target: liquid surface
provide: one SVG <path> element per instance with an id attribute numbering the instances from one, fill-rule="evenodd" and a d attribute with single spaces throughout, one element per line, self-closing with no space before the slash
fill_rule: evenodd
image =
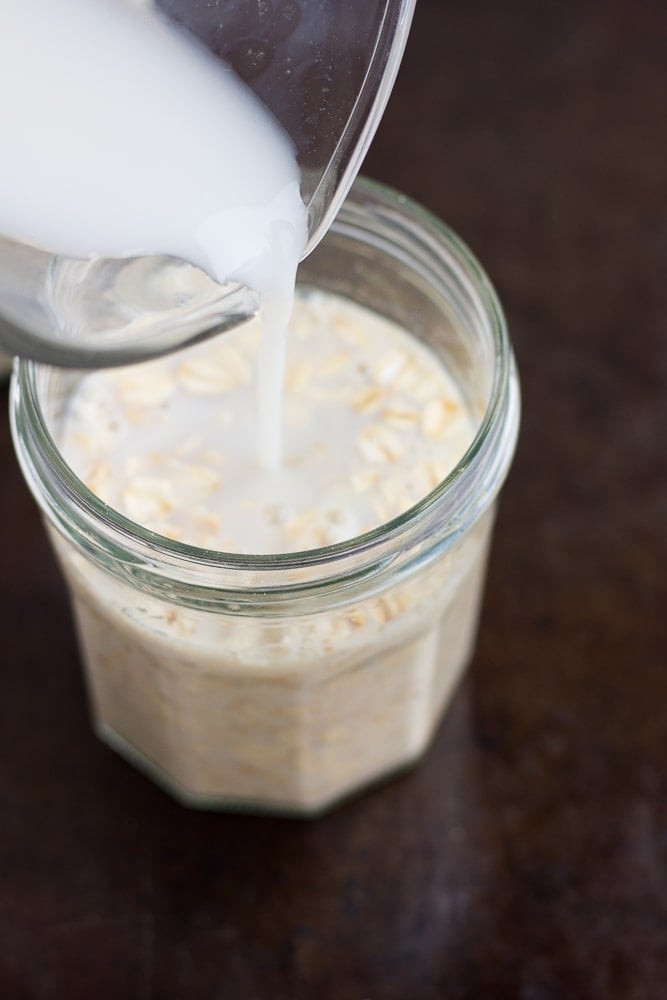
<path id="1" fill-rule="evenodd" d="M 377 527 L 408 509 L 434 489 L 462 457 L 475 432 L 455 382 L 434 354 L 396 325 L 348 301 L 320 292 L 299 293 L 290 327 L 284 402 L 285 443 L 283 467 L 270 471 L 257 466 L 253 445 L 257 433 L 256 376 L 260 331 L 254 322 L 235 332 L 169 357 L 133 368 L 94 373 L 83 378 L 70 401 L 60 442 L 65 458 L 87 485 L 111 506 L 159 534 L 205 548 L 231 552 L 270 553 L 304 550 L 340 542 Z"/>

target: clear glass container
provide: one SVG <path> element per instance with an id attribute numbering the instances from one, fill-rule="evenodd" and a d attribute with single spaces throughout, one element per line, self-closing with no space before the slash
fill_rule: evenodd
<path id="1" fill-rule="evenodd" d="M 229 555 L 188 547 L 141 528 L 98 501 L 64 463 L 55 441 L 66 400 L 80 375 L 23 362 L 17 364 L 11 404 L 15 445 L 24 474 L 42 511 L 71 592 L 97 734 L 188 805 L 210 808 L 266 810 L 315 815 L 350 793 L 418 760 L 426 749 L 473 650 L 496 497 L 511 463 L 519 422 L 519 389 L 507 330 L 495 293 L 477 262 L 455 236 L 428 213 L 396 193 L 366 181 L 357 183 L 327 237 L 302 266 L 299 282 L 343 295 L 399 323 L 439 354 L 455 377 L 478 427 L 472 445 L 448 477 L 416 506 L 377 530 L 333 547 L 273 557 Z"/>
<path id="2" fill-rule="evenodd" d="M 308 214 L 306 256 L 323 237 L 355 178 L 386 106 L 405 48 L 416 0 L 319 0 L 316 4 L 293 0 L 272 3 L 241 0 L 128 0 L 150 22 L 159 16 L 181 26 L 227 66 L 255 93 L 292 140 L 301 176 L 301 196 Z M 232 280 L 220 285 L 191 261 L 157 254 L 108 258 L 94 253 L 81 259 L 19 241 L 3 231 L 0 218 L 0 313 L 10 323 L 0 326 L 0 350 L 52 364 L 89 368 L 126 364 L 164 353 L 236 326 L 258 312 L 259 298 L 255 291 Z M 11 17 L 2 27 L 12 46 Z M 225 120 L 211 121 L 211 129 L 226 130 Z M 3 154 L 11 156 L 11 144 Z"/>

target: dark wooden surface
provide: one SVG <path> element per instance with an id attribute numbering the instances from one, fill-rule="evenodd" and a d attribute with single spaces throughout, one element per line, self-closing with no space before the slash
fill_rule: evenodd
<path id="1" fill-rule="evenodd" d="M 197 814 L 181 809 L 91 736 L 65 593 L 11 452 L 5 418 L 0 423 L 1 624 L 0 717 L 0 997 L 5 998 L 231 998 L 235 1000 L 434 1000 L 438 998 L 658 998 L 667 991 L 667 690 L 666 599 L 667 278 L 665 6 L 659 2 L 421 1 L 398 86 L 366 167 L 367 172 L 407 191 L 446 219 L 472 245 L 494 279 L 506 307 L 523 378 L 524 420 L 518 455 L 503 497 L 477 656 L 427 759 L 420 768 L 315 823 Z"/>

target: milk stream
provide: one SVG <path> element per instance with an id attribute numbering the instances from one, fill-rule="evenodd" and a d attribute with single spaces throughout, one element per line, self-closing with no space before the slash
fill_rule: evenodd
<path id="1" fill-rule="evenodd" d="M 149 254 L 173 255 L 201 267 L 219 282 L 240 281 L 261 295 L 264 343 L 260 365 L 259 462 L 275 469 L 280 463 L 282 377 L 285 339 L 297 267 L 307 239 L 306 211 L 299 192 L 300 174 L 292 143 L 252 91 L 197 42 L 150 9 L 115 0 L 0 0 L 0 125 L 4 150 L 0 162 L 0 233 L 54 253 L 79 258 L 98 256 L 112 258 Z"/>

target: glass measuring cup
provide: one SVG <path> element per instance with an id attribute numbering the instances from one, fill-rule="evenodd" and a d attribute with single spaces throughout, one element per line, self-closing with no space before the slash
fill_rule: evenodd
<path id="1" fill-rule="evenodd" d="M 191 0 L 156 0 L 155 6 L 166 17 L 181 24 L 234 69 L 240 78 L 257 94 L 294 142 L 302 178 L 301 193 L 308 212 L 308 237 L 304 256 L 314 249 L 335 216 L 357 172 L 383 112 L 400 63 L 416 0 L 263 0 L 217 0 L 204 4 Z M 235 281 L 220 285 L 195 265 L 173 257 L 157 256 L 71 258 L 0 236 L 0 312 L 8 322 L 0 326 L 0 348 L 48 363 L 81 367 L 123 364 L 160 354 L 238 324 L 258 311 L 257 293 Z M 149 8 L 151 2 L 133 1 Z"/>

